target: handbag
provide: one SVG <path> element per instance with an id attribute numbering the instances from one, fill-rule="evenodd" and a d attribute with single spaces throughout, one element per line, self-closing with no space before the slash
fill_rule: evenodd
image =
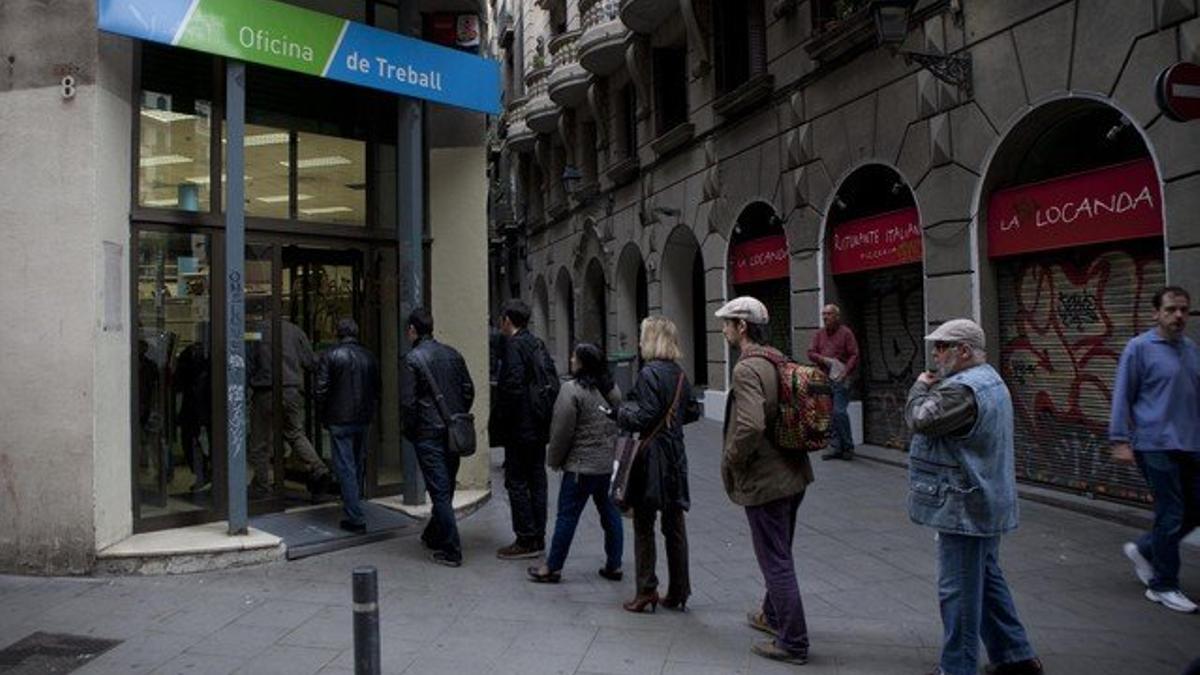
<path id="1" fill-rule="evenodd" d="M 434 379 L 424 359 L 418 355 L 414 355 L 414 361 L 426 379 L 433 394 L 440 415 L 447 428 L 448 449 L 452 453 L 461 457 L 465 457 L 475 454 L 476 448 L 475 419 L 473 413 L 449 413 L 443 394 Z"/>
<path id="2" fill-rule="evenodd" d="M 614 449 L 614 466 L 610 484 L 610 498 L 617 507 L 624 510 L 628 508 L 627 498 L 632 465 L 644 447 L 674 418 L 683 387 L 684 375 L 681 371 L 678 379 L 673 400 L 667 412 L 650 434 L 636 440 L 630 435 L 621 435 L 616 439 Z"/>

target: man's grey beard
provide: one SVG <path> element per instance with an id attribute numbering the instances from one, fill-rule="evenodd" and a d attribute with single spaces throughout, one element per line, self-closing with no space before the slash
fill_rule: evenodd
<path id="1" fill-rule="evenodd" d="M 938 363 L 935 366 L 935 373 L 939 379 L 945 379 L 953 374 L 952 365 L 945 365 Z"/>

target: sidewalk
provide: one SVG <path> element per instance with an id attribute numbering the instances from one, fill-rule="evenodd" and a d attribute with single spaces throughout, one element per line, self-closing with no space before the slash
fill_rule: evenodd
<path id="1" fill-rule="evenodd" d="M 632 532 L 626 523 L 626 581 L 613 584 L 595 575 L 603 557 L 599 524 L 593 512 L 586 512 L 560 586 L 526 583 L 526 561 L 502 562 L 493 551 L 511 540 L 498 456 L 493 456 L 495 499 L 461 523 L 467 563 L 457 570 L 432 565 L 414 536 L 304 559 L 229 571 L 155 578 L 51 579 L 0 577 L 0 648 L 39 630 L 111 638 L 124 641 L 75 673 L 353 673 L 349 575 L 356 564 L 379 567 L 384 672 L 422 674 L 725 674 L 730 673 L 921 674 L 936 661 L 940 639 L 931 532 L 909 524 L 904 509 L 906 486 L 903 470 L 876 462 L 821 462 L 813 455 L 817 479 L 802 506 L 796 548 L 812 643 L 810 664 L 802 668 L 769 662 L 747 652 L 759 634 L 743 625 L 745 612 L 760 602 L 762 587 L 743 513 L 726 500 L 719 479 L 720 426 L 704 421 L 687 428 L 693 508 L 688 521 L 694 594 L 687 613 L 628 614 L 619 603 L 632 596 Z M 1189 659 L 1200 655 L 1200 616 L 1178 615 L 1147 602 L 1119 548 L 1136 530 L 1038 503 L 1022 501 L 1022 527 L 1004 543 L 1003 562 L 1024 620 L 1050 674 L 1177 675 Z M 1184 552 L 1184 589 L 1200 597 L 1200 559 L 1191 547 Z"/>

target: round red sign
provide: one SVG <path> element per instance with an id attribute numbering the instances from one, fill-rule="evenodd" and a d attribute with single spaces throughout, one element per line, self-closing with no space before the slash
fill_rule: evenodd
<path id="1" fill-rule="evenodd" d="M 1156 97 L 1160 108 L 1169 119 L 1182 122 L 1200 118 L 1200 65 L 1188 62 L 1181 62 L 1162 70 L 1156 81 Z"/>

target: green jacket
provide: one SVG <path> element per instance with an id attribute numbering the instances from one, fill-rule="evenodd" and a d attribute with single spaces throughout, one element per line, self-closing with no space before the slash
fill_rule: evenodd
<path id="1" fill-rule="evenodd" d="M 727 400 L 724 427 L 724 445 L 721 468 L 724 485 L 729 498 L 735 503 L 744 506 L 754 506 L 802 493 L 814 478 L 808 454 L 800 451 L 781 451 L 768 439 L 767 430 L 778 414 L 778 377 L 774 365 L 763 357 L 740 358 L 733 368 L 732 383 Z"/>

